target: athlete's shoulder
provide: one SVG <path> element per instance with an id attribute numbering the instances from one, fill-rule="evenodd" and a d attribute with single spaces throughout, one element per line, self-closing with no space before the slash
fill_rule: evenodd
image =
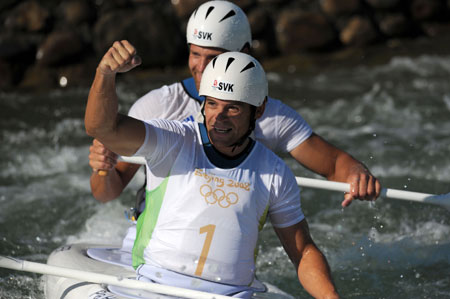
<path id="1" fill-rule="evenodd" d="M 196 129 L 195 122 L 189 122 L 177 120 L 163 119 L 154 119 L 145 121 L 149 124 L 159 128 L 166 129 L 173 131 L 186 130 L 191 131 L 195 131 Z"/>
<path id="2" fill-rule="evenodd" d="M 266 105 L 266 111 L 272 114 L 284 115 L 285 114 L 296 114 L 300 116 L 293 108 L 286 104 L 281 101 L 282 100 L 271 98 L 273 97 L 268 97 L 268 99 Z"/>
<path id="3" fill-rule="evenodd" d="M 159 88 L 152 90 L 148 92 L 137 100 L 132 106 L 129 111 L 129 115 L 133 117 L 138 119 L 145 120 L 155 118 L 166 117 L 171 114 L 170 108 L 175 109 L 168 103 L 172 103 L 182 101 L 183 97 L 183 89 L 180 82 L 177 82 L 170 85 L 165 85 Z"/>
<path id="4" fill-rule="evenodd" d="M 135 104 L 140 103 L 144 103 L 148 101 L 151 101 L 155 99 L 161 99 L 161 96 L 164 97 L 177 93 L 180 89 L 182 90 L 181 84 L 180 82 L 176 82 L 169 85 L 164 85 L 158 88 L 149 91 L 137 100 Z"/>
<path id="5" fill-rule="evenodd" d="M 275 164 L 285 164 L 284 160 L 282 159 L 276 154 L 268 147 L 265 144 L 258 140 L 256 140 L 255 143 L 254 149 L 256 157 L 254 157 L 255 160 L 268 162 L 269 166 L 271 164 L 275 166 Z"/>

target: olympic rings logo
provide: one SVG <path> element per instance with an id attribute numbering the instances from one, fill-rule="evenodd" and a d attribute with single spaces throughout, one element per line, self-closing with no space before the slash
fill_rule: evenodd
<path id="1" fill-rule="evenodd" d="M 220 207 L 224 208 L 228 208 L 228 207 L 237 203 L 239 199 L 238 195 L 234 192 L 230 192 L 226 194 L 224 190 L 220 189 L 218 189 L 212 190 L 212 187 L 206 184 L 205 184 L 200 187 L 200 193 L 208 204 L 213 204 L 217 203 Z"/>

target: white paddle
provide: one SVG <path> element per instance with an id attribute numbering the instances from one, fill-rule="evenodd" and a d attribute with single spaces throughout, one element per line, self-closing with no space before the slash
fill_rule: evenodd
<path id="1" fill-rule="evenodd" d="M 382 188 L 380 197 L 396 199 L 413 201 L 438 205 L 442 206 L 450 210 L 450 193 L 438 195 L 423 193 L 408 191 L 393 189 L 386 188 Z M 316 179 L 307 178 L 303 177 L 296 177 L 297 184 L 300 186 L 305 187 L 321 189 L 333 191 L 350 192 L 350 184 L 338 182 Z"/>
<path id="2" fill-rule="evenodd" d="M 432 204 L 439 205 L 444 207 L 450 210 L 450 193 L 438 195 L 423 193 L 402 190 L 383 188 L 381 192 L 381 197 L 396 199 L 413 201 Z M 336 182 L 319 179 L 315 179 L 303 177 L 296 177 L 296 181 L 299 186 L 333 191 L 348 192 L 350 191 L 350 185 L 346 183 Z M 128 163 L 145 164 L 145 159 L 142 157 L 120 157 L 120 159 Z"/>
<path id="3" fill-rule="evenodd" d="M 54 276 L 70 278 L 82 281 L 118 286 L 131 289 L 135 289 L 148 291 L 156 293 L 186 298 L 201 299 L 227 299 L 232 297 L 210 293 L 176 287 L 141 281 L 110 275 L 61 267 L 60 267 L 17 259 L 10 257 L 0 256 L 0 267 L 16 270 Z"/>

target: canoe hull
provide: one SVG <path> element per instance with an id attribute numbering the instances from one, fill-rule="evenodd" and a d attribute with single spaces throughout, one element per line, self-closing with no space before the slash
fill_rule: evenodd
<path id="1" fill-rule="evenodd" d="M 49 265 L 115 276 L 119 277 L 135 279 L 136 273 L 130 265 L 131 263 L 129 254 L 118 254 L 120 246 L 108 245 L 97 245 L 82 243 L 63 246 L 53 251 L 48 258 L 47 263 Z M 141 290 L 135 290 L 109 286 L 114 293 L 110 292 L 106 285 L 77 280 L 70 278 L 60 277 L 49 275 L 43 275 L 44 292 L 47 299 L 127 299 L 134 298 L 139 299 L 146 298 L 156 298 L 161 299 L 174 297 L 149 292 Z M 265 282 L 264 284 L 268 290 L 264 293 L 255 293 L 253 298 L 268 299 L 293 299 L 293 297 L 274 286 Z M 98 248 L 104 250 L 95 250 Z M 86 253 L 89 249 L 89 255 Z"/>
<path id="2" fill-rule="evenodd" d="M 48 258 L 47 264 L 50 265 L 93 272 L 110 275 L 119 276 L 126 278 L 135 278 L 136 274 L 134 270 L 130 267 L 124 267 L 95 260 L 87 256 L 87 248 L 109 248 L 113 246 L 109 245 L 97 245 L 80 243 L 78 244 L 67 245 L 59 248 L 53 251 Z M 118 296 L 109 292 L 106 287 L 100 284 L 86 282 L 68 278 L 46 275 L 43 276 L 44 292 L 47 299 L 72 299 L 93 298 L 104 299 L 109 298 L 120 299 L 127 298 Z"/>

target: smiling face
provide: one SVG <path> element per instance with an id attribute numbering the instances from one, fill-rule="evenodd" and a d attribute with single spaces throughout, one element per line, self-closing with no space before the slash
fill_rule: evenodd
<path id="1" fill-rule="evenodd" d="M 235 101 L 220 100 L 212 97 L 207 97 L 205 103 L 204 110 L 206 127 L 211 142 L 216 149 L 223 154 L 231 157 L 239 154 L 244 150 L 248 143 L 248 139 L 242 144 L 233 149 L 236 143 L 248 132 L 251 121 L 253 107 L 246 103 Z M 260 107 L 257 107 L 254 116 L 255 118 L 259 118 L 262 114 L 264 110 L 264 104 Z"/>
<path id="2" fill-rule="evenodd" d="M 203 72 L 207 65 L 213 58 L 227 51 L 217 48 L 201 47 L 194 44 L 190 44 L 189 49 L 189 62 L 188 60 L 189 69 L 194 79 L 198 91 L 200 87 L 200 83 L 203 73 Z"/>

